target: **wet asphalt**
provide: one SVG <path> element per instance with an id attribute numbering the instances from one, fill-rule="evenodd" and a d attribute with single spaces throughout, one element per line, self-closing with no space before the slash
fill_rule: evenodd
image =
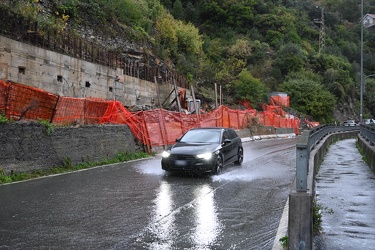
<path id="1" fill-rule="evenodd" d="M 221 176 L 211 176 L 167 175 L 160 168 L 160 156 L 150 159 L 94 168 L 89 170 L 0 186 L 0 249 L 281 249 L 276 234 L 294 175 L 295 157 L 295 138 L 285 140 L 269 140 L 245 143 L 245 158 L 243 166 L 239 168 L 230 165 Z M 331 249 L 375 249 L 375 175 L 363 160 L 355 145 L 356 140 L 350 139 L 337 142 L 331 146 L 322 164 L 316 179 L 316 202 L 321 209 L 322 221 L 321 231 L 314 239 L 314 249 L 326 250 Z"/>
<path id="2" fill-rule="evenodd" d="M 319 235 L 315 236 L 314 243 L 314 249 L 327 250 L 333 250 L 338 249 L 342 250 L 371 249 L 375 249 L 375 175 L 363 160 L 361 155 L 356 147 L 356 139 L 341 140 L 330 146 L 329 150 L 323 162 L 316 178 L 316 201 L 318 206 L 321 207 L 322 225 L 321 230 Z"/>
<path id="3" fill-rule="evenodd" d="M 273 139 L 244 143 L 244 162 L 241 167 L 232 165 L 227 167 L 220 176 L 167 175 L 161 168 L 159 155 L 149 159 L 99 167 L 93 169 L 0 186 L 0 249 L 163 249 L 242 249 L 272 249 L 275 244 L 279 246 L 277 232 L 295 174 L 295 150 L 296 139 Z"/>

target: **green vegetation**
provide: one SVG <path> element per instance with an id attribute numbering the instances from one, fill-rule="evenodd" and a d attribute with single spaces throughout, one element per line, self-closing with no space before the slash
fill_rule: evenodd
<path id="1" fill-rule="evenodd" d="M 41 31 L 71 29 L 79 34 L 83 26 L 98 32 L 108 32 L 108 37 L 114 37 L 120 34 L 113 28 L 117 25 L 123 27 L 122 34 L 126 33 L 126 38 L 144 48 L 152 48 L 146 52 L 156 55 L 170 68 L 176 69 L 188 77 L 190 84 L 194 85 L 198 98 L 212 100 L 212 91 L 205 91 L 213 88 L 215 83 L 222 85 L 225 104 L 237 104 L 239 100 L 250 100 L 255 108 L 259 102 L 265 101 L 265 93 L 269 91 L 285 91 L 291 96 L 291 108 L 316 120 L 326 123 L 334 121 L 333 113 L 335 109 L 358 117 L 360 82 L 360 6 L 359 1 L 347 0 L 298 1 L 286 0 L 245 0 L 237 1 L 207 0 L 203 1 L 189 0 L 57 0 L 50 1 L 24 0 L 16 1 L 4 0 L 0 5 L 6 5 L 11 10 L 39 21 Z M 368 29 L 364 29 L 364 73 L 366 77 L 375 74 L 375 33 Z M 369 77 L 366 81 L 363 117 L 375 117 L 375 79 Z M 320 24 L 313 21 L 320 18 L 324 7 L 325 27 L 324 45 L 320 36 Z M 375 13 L 375 0 L 365 0 L 364 13 Z"/>
<path id="2" fill-rule="evenodd" d="M 322 227 L 321 226 L 322 220 L 322 216 L 321 212 L 323 208 L 321 205 L 315 203 L 313 207 L 313 232 L 315 235 L 320 233 Z"/>
<path id="3" fill-rule="evenodd" d="M 366 156 L 363 150 L 360 146 L 358 142 L 356 142 L 356 146 L 359 152 L 362 156 L 362 160 L 367 163 L 368 161 Z"/>
<path id="4" fill-rule="evenodd" d="M 71 172 L 79 170 L 86 169 L 97 166 L 118 163 L 138 159 L 150 157 L 150 155 L 144 152 L 132 153 L 127 152 L 123 152 L 117 154 L 114 158 L 108 159 L 103 159 L 97 162 L 91 162 L 89 161 L 75 165 L 73 165 L 71 159 L 68 158 L 64 159 L 62 166 L 50 168 L 49 170 L 36 170 L 32 172 L 28 173 L 24 172 L 20 173 L 11 173 L 10 175 L 6 175 L 0 167 L 0 184 L 8 183 L 36 178 L 50 175 Z"/>
<path id="5" fill-rule="evenodd" d="M 5 117 L 6 116 L 0 115 L 0 116 L 0 125 L 2 123 L 6 123 L 10 121 Z"/>
<path id="6" fill-rule="evenodd" d="M 279 240 L 283 248 L 286 249 L 288 246 L 288 236 L 285 236 L 279 239 Z"/>
<path id="7" fill-rule="evenodd" d="M 334 214 L 334 210 L 332 208 L 324 207 L 321 205 L 314 202 L 313 211 L 313 232 L 315 235 L 319 234 L 322 228 L 321 223 L 322 225 L 322 211 L 326 211 L 325 212 L 330 214 Z"/>
<path id="8" fill-rule="evenodd" d="M 46 131 L 48 135 L 52 134 L 54 132 L 55 126 L 50 122 L 48 120 L 38 119 L 38 123 L 42 125 L 46 128 Z"/>

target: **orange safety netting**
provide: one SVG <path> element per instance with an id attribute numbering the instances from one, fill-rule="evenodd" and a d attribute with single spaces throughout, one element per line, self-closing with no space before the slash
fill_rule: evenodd
<path id="1" fill-rule="evenodd" d="M 0 114 L 4 113 L 8 119 L 42 119 L 51 121 L 53 124 L 62 125 L 109 124 L 124 124 L 128 125 L 135 137 L 144 144 L 150 146 L 160 146 L 173 144 L 176 138 L 180 137 L 189 129 L 195 127 L 230 127 L 236 129 L 244 129 L 250 126 L 260 125 L 287 128 L 293 128 L 295 133 L 299 134 L 300 119 L 288 115 L 279 106 L 273 105 L 263 105 L 264 111 L 259 112 L 252 108 L 250 103 L 244 103 L 247 109 L 243 110 L 233 110 L 223 105 L 209 113 L 199 114 L 189 114 L 161 109 L 157 109 L 145 111 L 131 112 L 125 108 L 121 102 L 96 98 L 77 98 L 60 96 L 54 95 L 42 90 L 20 84 L 0 81 Z"/>
<path id="2" fill-rule="evenodd" d="M 26 86 L 21 84 L 15 83 L 11 83 L 8 88 L 8 89 L 5 113 L 8 119 L 17 120 L 23 119 L 24 120 L 36 120 L 40 119 L 45 120 L 51 120 L 53 114 L 57 103 L 58 96 L 50 93 L 30 86 Z"/>
<path id="3" fill-rule="evenodd" d="M 147 132 L 144 127 L 144 123 L 137 118 L 137 113 L 133 113 L 126 109 L 121 102 L 117 101 L 109 101 L 109 104 L 103 116 L 100 118 L 99 123 L 124 124 L 128 125 L 135 137 L 145 144 L 147 145 L 151 145 L 146 138 L 147 138 Z"/>
<path id="4" fill-rule="evenodd" d="M 58 100 L 58 102 L 56 106 L 56 110 L 52 120 L 52 123 L 59 125 L 85 124 L 84 123 L 84 115 L 85 99 L 81 98 L 76 98 L 70 97 L 60 96 Z"/>
<path id="5" fill-rule="evenodd" d="M 288 96 L 284 96 L 274 95 L 276 96 L 271 96 L 270 99 L 270 104 L 274 106 L 286 107 L 290 107 L 290 97 Z"/>
<path id="6" fill-rule="evenodd" d="M 8 94 L 10 84 L 4 81 L 0 80 L 0 115 L 6 115 L 6 106 Z"/>
<path id="7" fill-rule="evenodd" d="M 313 128 L 318 126 L 321 124 L 318 122 L 311 122 L 305 118 L 305 122 L 308 128 Z"/>
<path id="8" fill-rule="evenodd" d="M 102 118 L 105 114 L 108 108 L 112 103 L 113 101 L 106 100 L 101 98 L 85 98 L 84 107 L 84 114 L 85 124 L 100 124 Z"/>

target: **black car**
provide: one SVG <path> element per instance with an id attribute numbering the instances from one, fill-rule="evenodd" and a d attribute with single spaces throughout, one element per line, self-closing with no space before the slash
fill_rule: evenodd
<path id="1" fill-rule="evenodd" d="M 176 143 L 169 149 L 163 152 L 161 161 L 162 169 L 166 171 L 177 171 L 199 173 L 209 173 L 220 174 L 224 166 L 234 163 L 240 166 L 243 161 L 243 149 L 241 139 L 233 129 L 227 128 L 195 128 L 188 131 L 180 138 L 176 140 Z"/>

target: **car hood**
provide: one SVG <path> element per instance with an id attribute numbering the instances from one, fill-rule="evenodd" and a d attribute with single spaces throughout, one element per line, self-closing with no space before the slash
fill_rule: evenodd
<path id="1" fill-rule="evenodd" d="M 213 152 L 220 148 L 220 144 L 216 144 L 198 143 L 191 144 L 185 143 L 177 143 L 171 147 L 170 152 L 173 154 L 179 154 L 194 155 L 200 153 Z"/>

